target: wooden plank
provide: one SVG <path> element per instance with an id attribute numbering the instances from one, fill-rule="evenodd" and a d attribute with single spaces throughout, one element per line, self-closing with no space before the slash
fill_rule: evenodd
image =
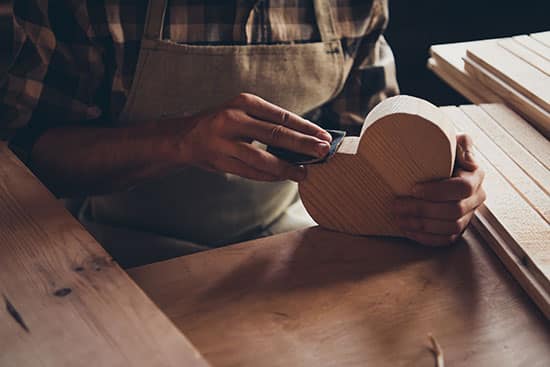
<path id="1" fill-rule="evenodd" d="M 550 60 L 550 46 L 547 46 L 533 38 L 525 35 L 518 36 L 512 37 L 515 41 L 521 44 L 525 47 L 529 49 L 545 59 Z"/>
<path id="2" fill-rule="evenodd" d="M 550 295 L 538 279 L 531 271 L 529 264 L 529 259 L 525 257 L 515 248 L 514 243 L 506 232 L 499 220 L 483 205 L 478 210 L 472 221 L 472 226 L 477 229 L 480 234 L 493 250 L 502 262 L 539 308 L 545 315 L 547 319 L 550 318 L 550 311 L 549 307 L 550 299 Z"/>
<path id="3" fill-rule="evenodd" d="M 529 99 L 509 86 L 504 82 L 490 73 L 490 72 L 473 60 L 465 57 L 465 68 L 468 73 L 489 87 L 501 96 L 505 103 L 522 115 L 528 120 L 546 137 L 550 137 L 550 113 L 534 103 Z"/>
<path id="4" fill-rule="evenodd" d="M 464 64 L 462 59 L 466 54 L 467 47 L 472 44 L 483 43 L 488 41 L 476 41 L 472 42 L 467 42 L 448 44 L 435 45 L 430 48 L 430 53 L 432 57 L 443 72 L 466 86 L 470 92 L 482 99 L 483 103 L 502 103 L 501 98 L 483 84 L 473 78 L 465 71 Z M 478 102 L 472 100 L 473 104 Z M 465 95 L 467 99 L 469 97 Z"/>
<path id="5" fill-rule="evenodd" d="M 537 184 L 544 193 L 548 196 L 550 189 L 550 171 L 536 159 L 516 141 L 489 115 L 479 107 L 470 105 L 471 106 L 461 106 L 461 108 L 487 136 L 489 136 L 494 146 L 498 146 L 509 157 L 510 163 L 515 162 L 526 174 L 533 182 Z M 488 159 L 492 162 L 494 160 Z"/>
<path id="6" fill-rule="evenodd" d="M 479 240 L 476 234 L 470 231 L 465 234 L 466 241 L 446 249 L 426 248 L 404 240 L 351 236 L 314 227 L 189 256 L 130 270 L 130 274 L 215 366 L 295 366 L 393 366 L 434 366 L 434 359 L 428 347 L 427 333 L 433 333 L 443 348 L 447 364 L 451 366 L 544 366 L 550 364 L 550 326 L 531 303 L 495 257 Z"/>
<path id="7" fill-rule="evenodd" d="M 519 92 L 523 94 L 548 112 L 550 111 L 550 87 L 550 77 L 540 71 L 504 49 L 493 43 L 486 43 L 469 46 L 466 53 L 467 57 L 474 61 Z"/>
<path id="8" fill-rule="evenodd" d="M 519 273 L 515 267 L 509 267 L 510 271 L 538 305 L 548 318 L 550 317 L 550 226 L 523 198 L 506 180 L 490 162 L 493 155 L 488 156 L 484 154 L 484 148 L 477 148 L 479 155 L 478 159 L 486 172 L 484 186 L 488 194 L 484 207 L 490 217 L 494 217 L 493 228 L 497 225 L 501 227 L 497 231 L 499 236 L 504 239 L 508 251 L 513 251 L 514 259 L 502 259 L 505 264 L 521 262 L 523 271 Z M 443 109 L 449 116 L 459 129 L 471 118 L 461 110 L 455 107 L 447 107 Z M 525 278 L 524 272 L 530 273 L 530 279 Z M 503 256 L 504 251 L 499 251 L 496 255 Z M 534 280 L 537 284 L 530 284 Z M 483 217 L 487 220 L 487 214 Z"/>
<path id="9" fill-rule="evenodd" d="M 550 75 L 550 61 L 541 56 L 527 48 L 510 37 L 509 39 L 504 39 L 497 42 L 499 46 L 505 49 L 526 62 L 530 65 L 536 68 L 548 76 Z"/>
<path id="10" fill-rule="evenodd" d="M 434 72 L 437 75 L 446 83 L 452 88 L 459 92 L 463 96 L 473 103 L 476 104 L 487 103 L 486 99 L 472 88 L 466 83 L 462 80 L 455 78 L 453 74 L 447 71 L 444 66 L 438 62 L 433 57 L 428 60 L 428 68 Z"/>
<path id="11" fill-rule="evenodd" d="M 513 111 L 502 104 L 482 104 L 481 107 L 498 122 L 500 126 L 504 128 L 511 136 L 527 150 L 542 164 L 548 169 L 550 169 L 550 142 L 536 130 L 532 126 Z"/>
<path id="12" fill-rule="evenodd" d="M 447 44 L 435 45 L 430 48 L 432 59 L 436 62 L 427 64 L 435 73 L 463 95 L 474 103 L 505 103 L 528 120 L 546 136 L 550 136 L 550 113 L 487 71 L 476 63 L 477 68 L 474 69 L 472 60 L 470 65 L 464 63 L 463 59 L 466 55 L 466 50 L 472 46 L 483 47 L 507 39 L 497 39 L 495 40 L 488 40 Z"/>
<path id="13" fill-rule="evenodd" d="M 460 106 L 461 110 L 469 117 L 460 121 L 462 130 L 470 135 L 474 141 L 476 146 L 498 171 L 539 214 L 546 222 L 550 222 L 550 198 L 547 193 L 550 186 L 544 187 L 539 187 L 536 182 L 532 180 L 528 174 L 529 170 L 524 171 L 525 167 L 520 164 L 525 161 L 531 166 L 536 165 L 541 166 L 539 162 L 532 158 L 520 145 L 518 149 L 506 140 L 506 136 L 502 137 L 501 129 L 495 121 L 478 106 Z M 521 158 L 516 159 L 515 153 Z M 504 145 L 503 149 L 498 144 Z"/>
<path id="14" fill-rule="evenodd" d="M 101 247 L 17 159 L 4 144 L 0 144 L 0 299 L 2 306 L 0 313 L 0 365 L 5 367 L 46 366 L 73 366 L 90 364 L 102 366 L 207 366 L 207 364 L 181 333 L 108 255 Z"/>
<path id="15" fill-rule="evenodd" d="M 544 32 L 534 33 L 530 34 L 530 37 L 550 48 L 550 31 L 548 31 Z"/>

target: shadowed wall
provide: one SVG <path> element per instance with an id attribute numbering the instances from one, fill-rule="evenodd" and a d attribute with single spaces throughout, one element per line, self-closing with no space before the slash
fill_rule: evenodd
<path id="1" fill-rule="evenodd" d="M 402 93 L 410 94 L 427 99 L 438 105 L 467 103 L 468 102 L 438 79 L 426 66 L 429 46 L 433 44 L 502 37 L 550 30 L 550 0 L 524 0 L 520 1 L 502 0 L 464 0 L 458 1 L 436 0 L 390 0 L 390 23 L 386 32 L 386 36 L 394 51 L 396 58 L 398 77 Z"/>

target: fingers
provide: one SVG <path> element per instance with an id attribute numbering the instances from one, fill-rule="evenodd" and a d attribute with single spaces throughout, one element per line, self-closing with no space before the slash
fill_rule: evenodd
<path id="1" fill-rule="evenodd" d="M 241 108 L 252 117 L 286 127 L 308 135 L 313 136 L 325 141 L 330 142 L 332 139 L 331 135 L 323 129 L 315 124 L 301 117 L 252 94 L 242 93 L 231 102 L 230 105 Z"/>
<path id="2" fill-rule="evenodd" d="M 457 241 L 460 235 L 436 235 L 427 233 L 409 232 L 405 232 L 405 235 L 410 239 L 420 243 L 427 246 L 447 246 Z"/>
<path id="3" fill-rule="evenodd" d="M 457 142 L 456 162 L 458 167 L 471 171 L 475 170 L 479 167 L 475 159 L 474 151 L 473 142 L 470 136 L 465 134 L 457 134 L 456 138 Z"/>
<path id="4" fill-rule="evenodd" d="M 240 122 L 239 128 L 249 136 L 265 144 L 287 149 L 295 152 L 321 158 L 327 155 L 330 149 L 330 144 L 326 141 L 320 139 L 288 128 L 284 126 L 270 123 L 252 118 L 247 118 Z"/>
<path id="5" fill-rule="evenodd" d="M 232 145 L 229 152 L 230 155 L 258 171 L 260 171 L 268 173 L 279 180 L 283 180 L 290 179 L 299 182 L 306 178 L 306 169 L 302 166 L 296 166 L 288 163 L 263 150 L 246 143 L 241 142 Z"/>
<path id="6" fill-rule="evenodd" d="M 406 236 L 411 239 L 426 245 L 437 246 L 448 245 L 456 241 L 467 227 L 470 222 L 475 210 L 486 198 L 483 188 L 480 188 L 475 194 L 465 199 L 453 202 L 433 202 L 411 198 L 401 198 L 396 201 L 393 210 L 396 223 Z"/>
<path id="7" fill-rule="evenodd" d="M 455 172 L 455 176 L 445 180 L 428 182 L 415 185 L 412 190 L 412 197 L 419 199 L 433 201 L 455 201 L 470 197 L 478 190 L 484 178 L 484 171 L 480 169 L 469 171 L 459 169 Z"/>
<path id="8" fill-rule="evenodd" d="M 484 178 L 484 172 L 478 167 L 473 155 L 473 143 L 469 136 L 460 133 L 457 137 L 457 162 L 454 176 L 448 179 L 417 184 L 412 188 L 412 197 L 404 197 L 396 199 L 392 210 L 396 223 L 407 237 L 423 244 L 433 246 L 449 245 L 457 240 L 468 225 L 476 210 L 486 198 L 485 192 L 481 186 Z"/>
<path id="9" fill-rule="evenodd" d="M 465 199 L 455 201 L 441 202 L 433 202 L 409 197 L 399 198 L 395 200 L 392 210 L 395 217 L 417 217 L 444 220 L 456 220 L 463 217 L 477 208 L 485 200 L 486 196 L 484 191 L 481 187 L 475 194 Z"/>
<path id="10" fill-rule="evenodd" d="M 438 235 L 445 235 L 449 236 L 461 234 L 468 224 L 472 213 L 470 213 L 456 220 L 443 220 L 418 217 L 397 217 L 396 222 L 403 231 L 417 233 L 424 233 Z"/>

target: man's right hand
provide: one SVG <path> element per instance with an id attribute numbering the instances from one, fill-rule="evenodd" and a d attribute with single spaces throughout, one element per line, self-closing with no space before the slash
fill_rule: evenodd
<path id="1" fill-rule="evenodd" d="M 330 149 L 331 136 L 323 129 L 299 116 L 270 103 L 254 95 L 243 93 L 219 109 L 201 113 L 182 120 L 174 120 L 174 126 L 181 126 L 177 135 L 177 152 L 182 163 L 210 170 L 234 174 L 250 179 L 262 181 L 277 181 L 289 179 L 299 181 L 305 178 L 305 169 L 285 162 L 252 143 L 254 141 L 317 157 L 324 157 Z"/>
<path id="2" fill-rule="evenodd" d="M 181 119 L 165 120 L 117 127 L 63 126 L 45 131 L 38 139 L 32 150 L 31 164 L 35 172 L 57 196 L 83 196 L 108 193 L 126 189 L 146 180 L 161 177 L 185 166 L 193 166 L 237 175 L 254 180 L 276 181 L 289 179 L 299 181 L 305 177 L 305 169 L 283 161 L 251 143 L 255 141 L 318 157 L 325 156 L 329 149 L 330 135 L 318 126 L 294 114 L 252 95 L 242 94 L 217 110 L 205 112 Z"/>

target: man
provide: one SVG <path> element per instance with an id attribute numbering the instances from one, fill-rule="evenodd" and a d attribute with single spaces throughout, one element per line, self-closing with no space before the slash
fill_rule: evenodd
<path id="1" fill-rule="evenodd" d="M 79 213 L 79 217 L 109 250 L 143 248 L 151 260 L 162 252 L 172 256 L 311 224 L 299 201 L 295 183 L 306 176 L 306 168 L 291 165 L 266 152 L 257 142 L 320 157 L 328 153 L 330 136 L 310 119 L 326 128 L 335 127 L 357 133 L 367 111 L 384 98 L 397 93 L 392 52 L 381 35 L 387 23 L 387 2 L 383 0 L 210 1 L 177 0 L 100 2 L 61 1 L 47 3 L 31 0 L 15 2 L 16 32 L 19 48 L 13 65 L 0 84 L 0 108 L 3 126 L 17 129 L 11 145 L 58 196 L 88 196 Z M 484 175 L 473 160 L 470 138 L 458 136 L 457 168 L 452 179 L 418 185 L 409 197 L 395 199 L 395 219 L 409 238 L 427 245 L 444 245 L 456 241 L 485 197 L 481 184 Z"/>

